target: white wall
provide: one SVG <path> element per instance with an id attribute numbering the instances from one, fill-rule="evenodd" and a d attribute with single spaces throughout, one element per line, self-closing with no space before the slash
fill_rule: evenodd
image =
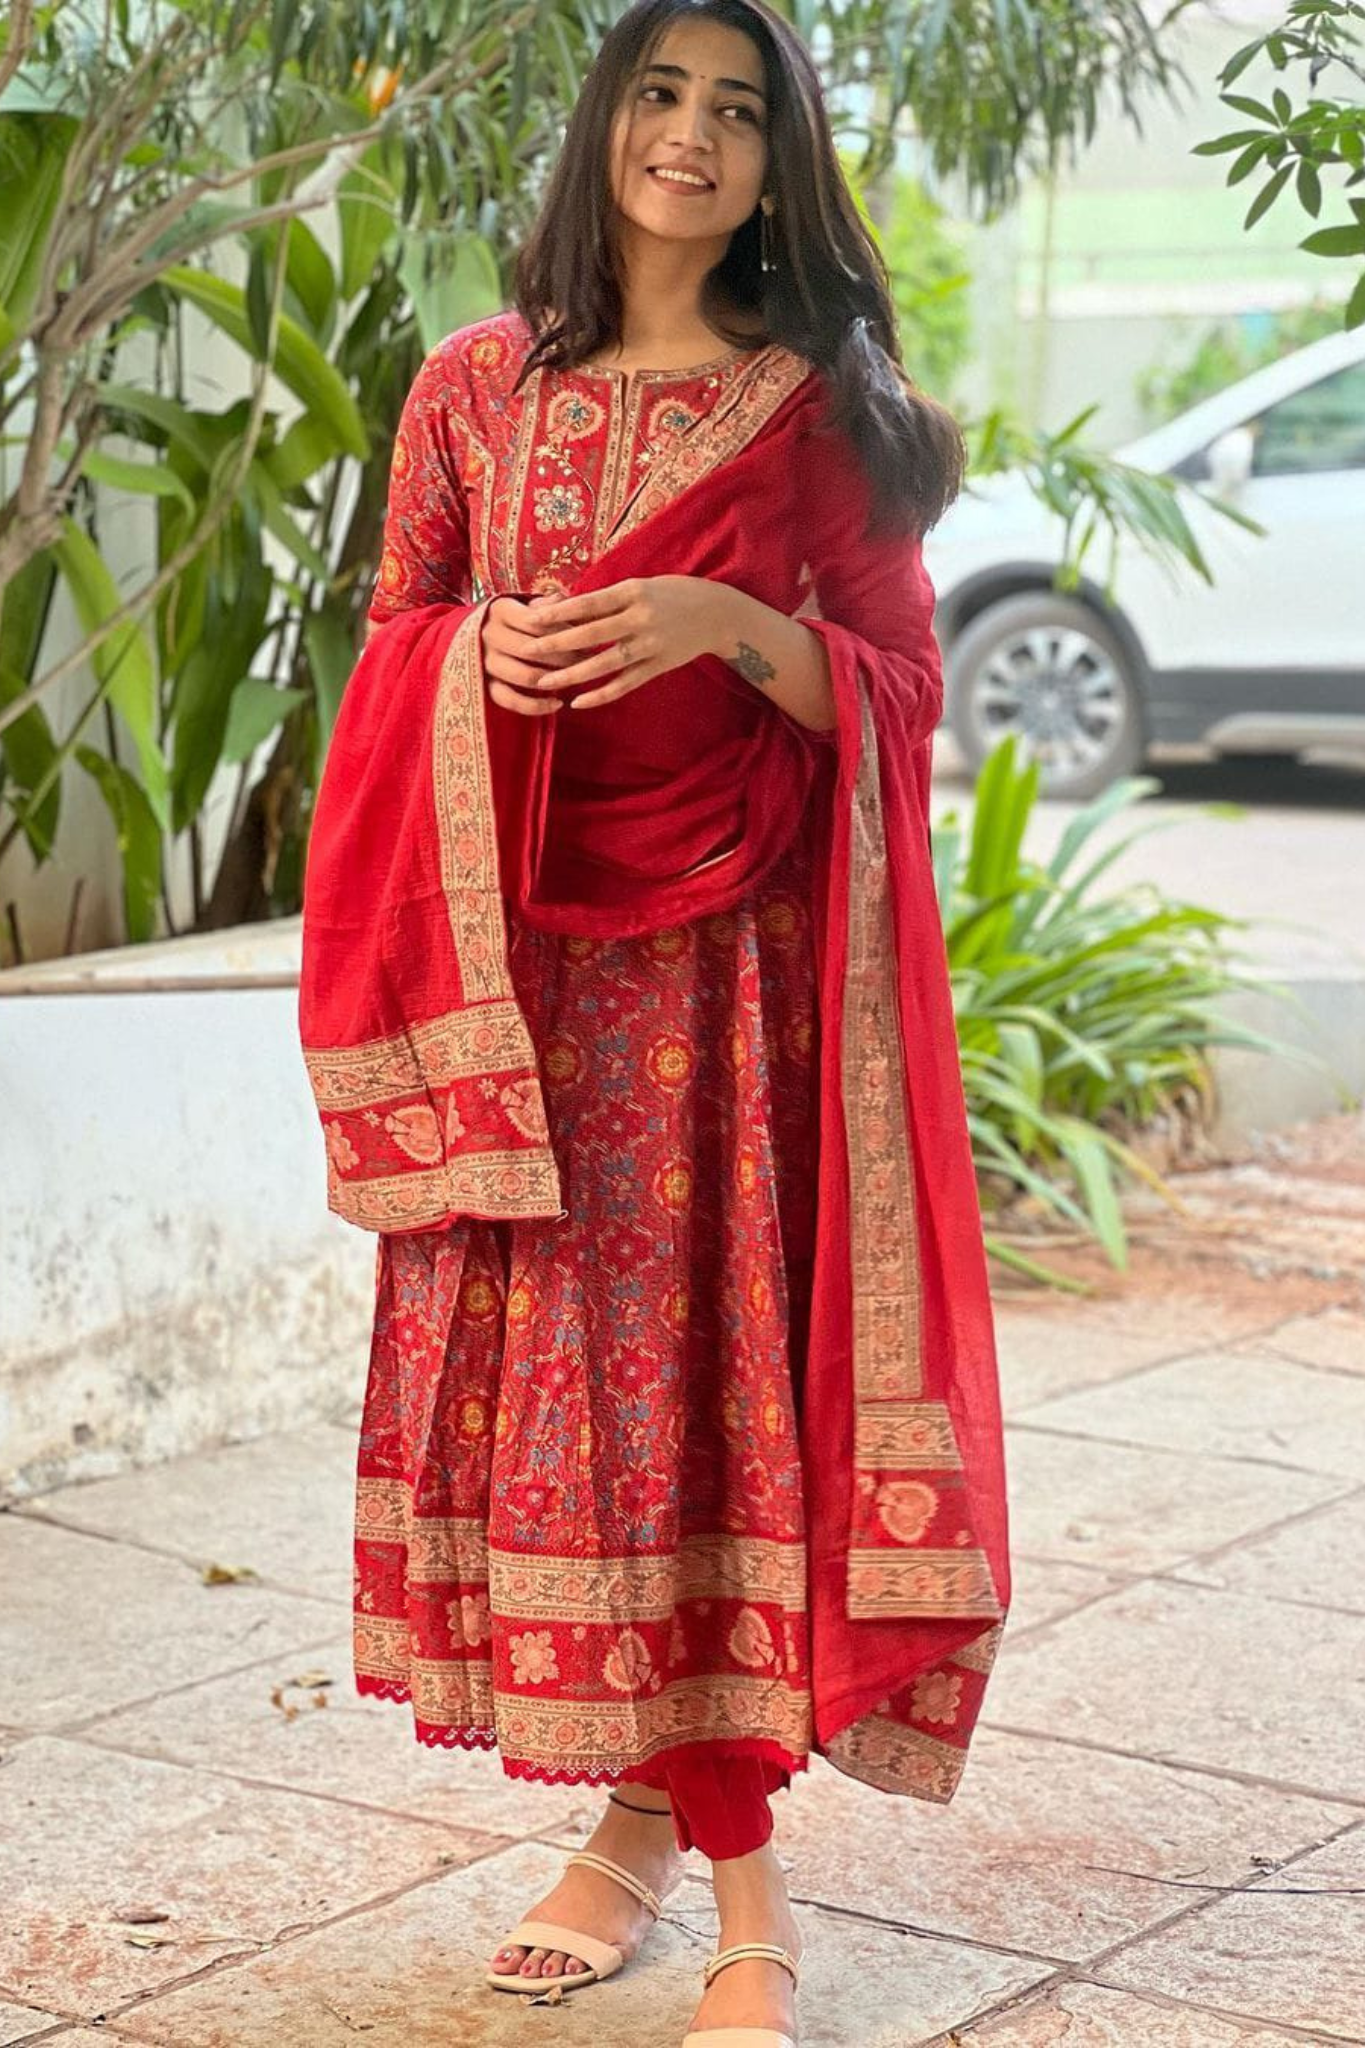
<path id="1" fill-rule="evenodd" d="M 299 927 L 293 923 L 132 950 L 92 964 L 119 994 L 13 994 L 19 976 L 0 976 L 0 1483 L 21 1491 L 123 1468 L 228 1437 L 245 1437 L 350 1407 L 363 1390 L 376 1241 L 327 1215 L 321 1139 L 297 1044 L 293 990 L 139 994 L 127 988 L 133 977 L 296 969 Z M 24 982 L 42 988 L 43 970 Z"/>

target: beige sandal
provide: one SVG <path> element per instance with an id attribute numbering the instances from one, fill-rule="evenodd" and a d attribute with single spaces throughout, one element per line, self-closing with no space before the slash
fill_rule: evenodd
<path id="1" fill-rule="evenodd" d="M 773 2028 L 727 2027 L 688 2033 L 682 2048 L 798 2048 L 792 2037 Z M 799 1987 L 799 1959 L 784 1948 L 765 1944 L 742 1944 L 719 1952 L 705 1964 L 704 1979 L 708 1987 L 720 1972 L 738 1962 L 753 1959 L 769 1961 L 786 1970 L 791 1977 L 794 1985 Z"/>
<path id="2" fill-rule="evenodd" d="M 583 1971 L 550 1977 L 534 1977 L 490 1971 L 486 1977 L 489 1985 L 500 1990 L 528 1995 L 547 1992 L 554 1985 L 566 1992 L 602 1981 L 618 1972 L 634 1956 L 589 1934 L 544 1921 L 528 1919 L 521 1922 L 507 1938 L 504 1947 L 518 1946 L 562 1953 L 589 1966 Z M 568 1857 L 566 1867 L 587 1866 L 617 1882 L 641 1903 L 657 1923 L 662 1911 L 661 1899 L 647 1884 L 625 1868 L 591 1851 L 583 1850 Z"/>

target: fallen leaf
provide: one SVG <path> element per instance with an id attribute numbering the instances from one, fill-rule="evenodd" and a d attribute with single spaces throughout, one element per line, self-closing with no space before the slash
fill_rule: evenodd
<path id="1" fill-rule="evenodd" d="M 124 1936 L 125 1944 L 141 1949 L 154 1949 L 175 1944 L 175 1937 L 157 1933 L 131 1933 Z"/>
<path id="2" fill-rule="evenodd" d="M 293 1678 L 287 1682 L 291 1685 L 304 1690 L 313 1690 L 320 1687 L 330 1686 L 336 1682 L 330 1674 L 320 1671 L 308 1671 Z"/>
<path id="3" fill-rule="evenodd" d="M 226 1566 L 216 1563 L 210 1563 L 201 1570 L 201 1583 L 207 1586 L 226 1585 L 259 1581 L 259 1575 L 253 1568 L 242 1566 Z"/>
<path id="4" fill-rule="evenodd" d="M 327 1694 L 323 1691 L 317 1691 L 312 1694 L 312 1703 L 315 1708 L 320 1708 L 325 1709 L 328 1704 L 328 1699 Z"/>

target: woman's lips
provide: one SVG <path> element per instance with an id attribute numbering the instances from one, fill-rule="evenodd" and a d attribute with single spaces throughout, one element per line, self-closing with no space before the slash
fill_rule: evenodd
<path id="1" fill-rule="evenodd" d="M 647 167 L 647 175 L 663 190 L 686 197 L 697 197 L 708 196 L 716 190 L 715 185 L 709 181 L 699 184 L 660 174 L 662 167 Z"/>

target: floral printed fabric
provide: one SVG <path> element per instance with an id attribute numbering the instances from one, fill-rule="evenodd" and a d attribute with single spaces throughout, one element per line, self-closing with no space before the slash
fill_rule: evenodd
<path id="1" fill-rule="evenodd" d="M 617 1778 L 685 1744 L 715 1742 L 799 1769 L 811 1741 L 804 1532 L 795 1407 L 815 1235 L 814 976 L 806 848 L 799 845 L 739 910 L 643 938 L 601 942 L 516 930 L 510 964 L 538 1054 L 567 1215 L 550 1223 L 463 1222 L 448 1230 L 382 1238 L 374 1346 L 361 1441 L 356 1621 L 360 1689 L 412 1701 L 424 1742 L 498 1746 L 513 1774 L 566 1779 Z"/>

